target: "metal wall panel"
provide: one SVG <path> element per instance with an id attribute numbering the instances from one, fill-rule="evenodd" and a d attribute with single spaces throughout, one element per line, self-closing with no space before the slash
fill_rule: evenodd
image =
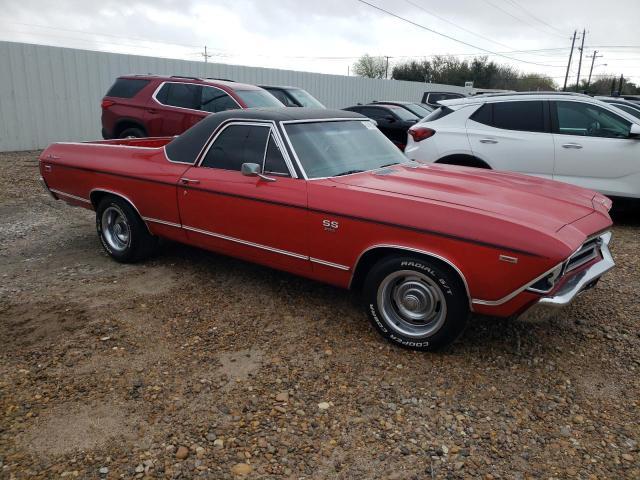
<path id="1" fill-rule="evenodd" d="M 43 148 L 54 141 L 79 141 L 101 139 L 100 101 L 117 76 L 134 73 L 146 73 L 227 78 L 246 83 L 299 86 L 307 90 L 329 108 L 343 108 L 354 104 L 386 99 L 420 101 L 425 91 L 437 91 L 466 92 L 465 87 L 390 80 L 382 80 L 254 67 L 199 62 L 101 52 L 0 41 L 0 151 L 26 150 Z"/>

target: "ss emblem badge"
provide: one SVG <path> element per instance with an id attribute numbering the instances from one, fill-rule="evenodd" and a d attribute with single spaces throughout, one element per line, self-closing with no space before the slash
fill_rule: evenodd
<path id="1" fill-rule="evenodd" d="M 336 232 L 339 227 L 339 222 L 336 221 L 332 221 L 328 219 L 324 219 L 322 222 L 325 231 Z"/>

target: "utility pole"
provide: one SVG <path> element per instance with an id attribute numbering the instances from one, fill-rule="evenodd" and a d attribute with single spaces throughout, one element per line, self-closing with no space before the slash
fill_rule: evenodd
<path id="1" fill-rule="evenodd" d="M 574 48 L 577 32 L 577 30 L 574 30 L 572 44 L 568 62 L 567 69 L 564 82 L 563 91 L 566 91 L 568 77 L 572 59 L 572 56 Z"/>
<path id="2" fill-rule="evenodd" d="M 601 55 L 597 55 L 597 51 L 596 49 L 593 53 L 591 65 L 588 79 L 586 87 L 588 88 L 590 85 L 591 79 L 595 61 L 596 58 L 600 58 L 604 57 Z"/>
<path id="3" fill-rule="evenodd" d="M 577 92 L 579 88 L 579 84 L 581 69 L 582 60 L 584 47 L 584 43 L 586 34 L 586 29 L 583 29 L 582 40 L 581 38 L 580 57 L 578 71 L 577 75 L 576 86 L 575 91 Z"/>
<path id="4" fill-rule="evenodd" d="M 208 58 L 212 57 L 214 55 L 207 53 L 207 47 L 205 44 L 204 49 L 204 53 L 201 53 L 201 54 L 204 58 L 204 62 L 207 63 L 208 63 Z"/>
<path id="5" fill-rule="evenodd" d="M 388 75 L 389 61 L 390 56 L 385 56 L 386 61 L 385 72 L 385 79 L 388 79 Z"/>
<path id="6" fill-rule="evenodd" d="M 623 74 L 621 74 L 620 79 L 619 85 L 618 94 L 621 95 L 623 94 L 624 78 Z"/>

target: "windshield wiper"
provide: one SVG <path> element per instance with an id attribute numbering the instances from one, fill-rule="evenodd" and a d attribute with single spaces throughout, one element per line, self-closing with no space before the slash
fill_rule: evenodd
<path id="1" fill-rule="evenodd" d="M 350 170 L 333 175 L 336 176 L 340 176 L 347 175 L 351 174 L 364 172 L 366 170 L 356 169 L 354 170 Z"/>

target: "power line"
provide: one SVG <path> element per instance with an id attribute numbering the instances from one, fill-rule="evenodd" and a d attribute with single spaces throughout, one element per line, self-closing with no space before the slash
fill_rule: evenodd
<path id="1" fill-rule="evenodd" d="M 538 17 L 532 13 L 527 9 L 523 6 L 514 0 L 507 0 L 512 4 L 521 10 L 527 15 L 535 20 L 541 24 L 546 26 L 559 34 L 564 37 L 564 33 L 560 30 L 551 25 Z"/>
<path id="2" fill-rule="evenodd" d="M 508 49 L 512 49 L 514 48 L 507 45 L 480 34 L 472 31 L 449 20 L 439 15 L 428 10 L 420 5 L 416 3 L 411 0 L 405 0 L 405 2 L 432 16 L 441 20 L 459 29 L 490 42 L 499 45 Z"/>
<path id="3" fill-rule="evenodd" d="M 566 37 L 564 35 L 560 35 L 554 32 L 543 31 L 535 25 L 523 19 L 512 14 L 512 13 L 489 0 L 483 0 L 484 2 L 514 19 L 518 20 L 519 22 L 523 23 L 540 32 L 547 34 L 547 35 L 551 33 L 554 35 L 564 38 Z"/>
<path id="4" fill-rule="evenodd" d="M 380 7 L 376 5 L 372 4 L 365 0 L 357 0 L 357 1 L 391 16 L 422 29 L 443 37 L 456 42 L 482 51 L 494 55 L 509 59 L 510 60 L 533 65 L 558 68 L 559 66 L 538 63 L 519 59 L 498 53 L 461 40 L 449 35 L 442 33 L 401 16 Z"/>

